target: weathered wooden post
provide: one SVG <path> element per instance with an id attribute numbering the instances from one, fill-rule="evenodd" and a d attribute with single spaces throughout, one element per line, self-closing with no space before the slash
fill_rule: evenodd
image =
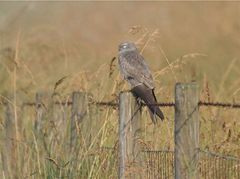
<path id="1" fill-rule="evenodd" d="M 40 132 L 40 131 L 42 127 L 44 112 L 43 104 L 42 100 L 43 96 L 43 93 L 38 92 L 35 97 L 36 103 L 35 101 L 36 115 L 35 123 L 34 125 L 36 132 Z"/>
<path id="2" fill-rule="evenodd" d="M 127 92 L 123 92 L 125 93 L 120 93 L 119 100 L 120 101 L 119 108 L 119 179 L 131 178 L 141 178 L 142 176 L 141 172 L 142 172 L 141 168 L 139 171 L 139 167 L 141 167 L 140 157 L 141 148 L 138 140 L 140 139 L 141 133 L 140 105 L 138 104 L 136 100 L 131 93 Z"/>
<path id="3" fill-rule="evenodd" d="M 6 130 L 5 137 L 5 144 L 4 149 L 2 155 L 3 159 L 3 163 L 4 175 L 10 178 L 15 177 L 17 166 L 16 159 L 17 161 L 16 150 L 16 130 L 15 126 L 16 124 L 14 112 L 14 107 L 12 103 L 9 102 L 11 101 L 6 101 L 5 104 L 6 109 L 5 132 Z"/>
<path id="4" fill-rule="evenodd" d="M 177 83 L 175 89 L 175 129 L 174 133 L 175 137 L 175 179 L 194 179 L 198 178 L 198 160 L 199 138 L 199 130 L 198 107 L 198 88 L 197 84 L 193 82 L 194 83 L 181 84 L 183 83 Z"/>
<path id="5" fill-rule="evenodd" d="M 88 105 L 88 101 L 87 94 L 83 92 L 73 92 L 72 97 L 72 111 L 71 122 L 71 126 L 70 133 L 71 131 L 70 140 L 70 148 L 72 149 L 75 144 L 76 144 L 77 138 L 79 132 L 80 126 L 79 128 L 80 121 L 81 123 L 83 119 L 87 113 Z M 88 132 L 89 135 L 89 131 L 85 131 L 85 135 Z M 85 140 L 89 142 L 87 138 L 85 136 Z M 85 126 L 86 129 L 87 128 L 89 126 Z"/>

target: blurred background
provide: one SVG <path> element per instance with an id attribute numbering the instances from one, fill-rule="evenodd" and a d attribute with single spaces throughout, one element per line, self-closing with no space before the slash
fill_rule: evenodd
<path id="1" fill-rule="evenodd" d="M 138 46 L 154 74 L 157 86 L 172 91 L 176 81 L 186 81 L 197 80 L 200 84 L 207 83 L 212 93 L 213 98 L 230 99 L 239 99 L 240 73 L 239 68 L 240 24 L 239 20 L 240 6 L 239 2 L 1 2 L 0 11 L 0 63 L 1 92 L 11 89 L 12 83 L 9 77 L 14 64 L 18 62 L 17 73 L 17 87 L 19 94 L 24 92 L 31 96 L 38 90 L 47 90 L 52 89 L 58 80 L 66 76 L 69 90 L 78 89 L 94 88 L 97 80 L 105 79 L 109 72 L 109 65 L 113 57 L 117 56 L 118 44 L 123 41 L 132 41 L 137 42 Z M 112 74 L 118 73 L 116 59 L 112 64 L 114 68 Z M 92 81 L 91 85 L 84 85 L 81 80 Z M 12 63 L 11 58 L 15 58 L 17 50 L 17 62 Z M 95 72 L 99 73 L 94 77 L 90 78 Z M 114 81 L 110 79 L 106 81 Z"/>

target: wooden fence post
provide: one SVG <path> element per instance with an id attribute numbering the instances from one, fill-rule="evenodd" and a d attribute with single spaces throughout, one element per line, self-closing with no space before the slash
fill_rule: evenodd
<path id="1" fill-rule="evenodd" d="M 2 153 L 3 159 L 3 164 L 4 172 L 6 177 L 12 178 L 16 177 L 15 174 L 16 174 L 17 164 L 16 159 L 17 161 L 16 150 L 16 138 L 15 117 L 13 109 L 13 104 L 8 101 L 5 103 L 6 109 L 6 113 L 5 127 L 6 131 L 5 136 L 5 140 L 4 153 Z"/>
<path id="2" fill-rule="evenodd" d="M 88 105 L 88 101 L 87 94 L 83 92 L 73 92 L 72 97 L 72 111 L 71 122 L 71 126 L 70 133 L 71 131 L 70 140 L 70 148 L 72 149 L 73 147 L 76 143 L 79 130 L 79 126 L 80 122 L 82 122 L 83 119 L 87 113 Z M 86 141 L 90 142 L 91 141 L 87 141 L 89 140 L 85 138 Z M 85 126 L 86 128 L 88 127 L 86 126 Z M 86 130 L 85 132 L 87 132 Z"/>
<path id="3" fill-rule="evenodd" d="M 36 131 L 36 132 L 40 132 L 40 131 L 42 127 L 44 112 L 43 104 L 42 102 L 43 94 L 39 92 L 37 92 L 35 98 L 36 102 L 35 106 L 36 110 L 36 117 L 34 127 Z"/>
<path id="4" fill-rule="evenodd" d="M 194 179 L 198 178 L 198 160 L 199 138 L 199 130 L 198 107 L 198 86 L 195 82 L 186 84 L 177 83 L 175 89 L 175 129 L 174 133 L 175 137 L 175 153 L 174 151 L 175 159 L 175 179 Z"/>
<path id="5" fill-rule="evenodd" d="M 135 98 L 131 93 L 125 93 L 127 92 L 123 93 L 120 93 L 119 102 L 120 100 L 119 109 L 119 179 L 132 178 L 141 178 L 142 176 L 141 171 L 142 173 L 141 167 L 139 171 L 139 163 L 141 166 L 140 160 L 140 156 L 141 148 L 138 140 L 139 140 L 141 133 L 141 117 L 140 106 L 137 102 Z"/>

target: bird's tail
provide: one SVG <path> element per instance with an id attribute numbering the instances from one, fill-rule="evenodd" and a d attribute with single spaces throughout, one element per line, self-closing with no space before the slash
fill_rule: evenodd
<path id="1" fill-rule="evenodd" d="M 163 120 L 164 119 L 164 115 L 163 114 L 159 107 L 160 106 L 153 105 L 157 103 L 157 101 L 156 97 L 154 93 L 154 90 L 152 89 L 147 88 L 144 84 L 136 86 L 132 89 L 133 94 L 137 97 L 141 98 L 146 104 L 148 107 L 151 118 L 154 124 L 155 123 L 157 122 L 156 117 L 156 115 Z"/>

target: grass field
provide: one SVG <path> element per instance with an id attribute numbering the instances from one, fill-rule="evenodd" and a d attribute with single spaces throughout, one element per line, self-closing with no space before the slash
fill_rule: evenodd
<path id="1" fill-rule="evenodd" d="M 0 2 L 0 99 L 7 101 L 11 104 L 13 113 L 18 122 L 12 130 L 17 129 L 10 141 L 15 141 L 11 151 L 7 151 L 5 140 L 9 139 L 4 105 L 0 105 L 0 143 L 1 151 L 0 172 L 1 178 L 5 177 L 62 178 L 116 178 L 117 174 L 115 157 L 101 147 L 113 147 L 117 145 L 118 125 L 118 111 L 112 108 L 89 106 L 86 118 L 91 119 L 92 123 L 81 123 L 79 130 L 79 140 L 73 152 L 69 150 L 69 130 L 70 108 L 64 106 L 60 108 L 52 106 L 51 99 L 64 101 L 70 99 L 73 91 L 81 91 L 88 92 L 94 101 L 116 101 L 120 91 L 130 88 L 120 77 L 117 62 L 113 57 L 117 56 L 118 44 L 123 41 L 134 41 L 147 61 L 154 76 L 157 98 L 162 102 L 169 102 L 174 100 L 174 87 L 176 82 L 189 82 L 195 79 L 200 87 L 200 99 L 204 101 L 240 102 L 240 50 L 240 25 L 239 20 L 240 4 L 236 2 L 121 2 Z M 240 110 L 204 107 L 200 109 L 201 115 L 201 148 L 240 157 Z M 163 111 L 168 119 L 156 126 L 152 125 L 146 110 L 143 114 L 145 123 L 145 143 L 148 148 L 155 149 L 173 149 L 173 129 L 174 109 L 165 107 Z M 34 107 L 21 108 L 22 102 L 33 102 L 38 91 L 50 96 L 43 99 L 46 106 L 46 114 L 44 118 L 43 131 L 39 134 L 34 129 L 34 123 L 36 111 Z M 4 157 L 7 152 L 12 152 L 13 158 L 12 166 L 4 165 Z M 86 135 L 91 135 L 90 145 L 85 142 Z"/>

